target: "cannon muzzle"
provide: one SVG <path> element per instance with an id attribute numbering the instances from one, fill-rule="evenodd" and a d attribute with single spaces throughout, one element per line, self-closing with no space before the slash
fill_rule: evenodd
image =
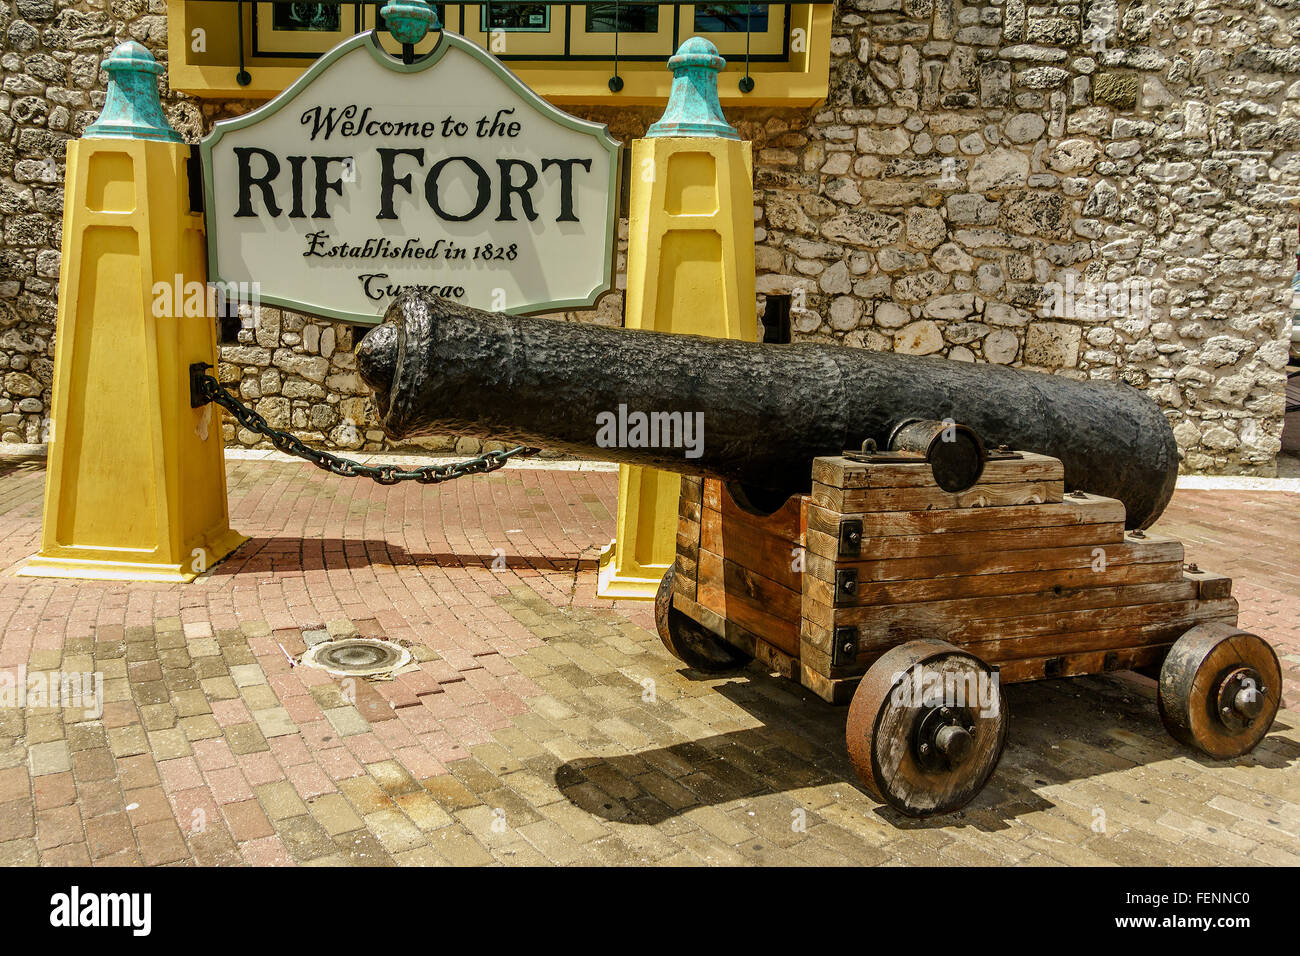
<path id="1" fill-rule="evenodd" d="M 374 392 L 383 428 L 391 438 L 447 433 L 561 450 L 573 454 L 738 482 L 770 499 L 810 490 L 812 458 L 860 448 L 869 439 L 882 448 L 909 421 L 949 419 L 970 427 L 983 442 L 1057 457 L 1064 463 L 1066 487 L 1122 500 L 1130 528 L 1146 527 L 1155 521 L 1173 494 L 1179 456 L 1171 428 L 1156 403 L 1131 387 L 1114 382 L 1084 381 L 1004 367 L 819 344 L 775 345 L 623 329 L 482 312 L 411 289 L 395 299 L 382 324 L 369 331 L 357 348 L 358 372 Z"/>

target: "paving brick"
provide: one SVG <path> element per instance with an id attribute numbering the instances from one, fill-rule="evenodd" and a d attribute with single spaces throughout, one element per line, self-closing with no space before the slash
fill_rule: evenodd
<path id="1" fill-rule="evenodd" d="M 440 805 L 449 810 L 461 809 L 476 805 L 480 802 L 479 798 L 467 788 L 455 777 L 449 774 L 444 774 L 422 780 L 421 784 L 437 801 Z"/>
<path id="2" fill-rule="evenodd" d="M 145 865 L 160 865 L 189 859 L 189 849 L 179 829 L 173 821 L 163 820 L 143 825 L 134 830 L 141 860 Z"/>
<path id="3" fill-rule="evenodd" d="M 394 797 L 401 794 L 411 794 L 420 791 L 421 787 L 417 780 L 397 761 L 390 760 L 368 764 L 366 768 L 368 772 L 386 793 Z"/>
<path id="4" fill-rule="evenodd" d="M 490 864 L 494 859 L 484 846 L 467 833 L 458 831 L 450 827 L 441 830 L 435 835 L 431 844 L 436 851 L 453 865 L 460 866 L 478 866 Z"/>
<path id="5" fill-rule="evenodd" d="M 427 791 L 420 791 L 400 794 L 395 797 L 395 803 L 411 820 L 416 826 L 425 831 L 436 830 L 453 822 L 451 814 L 436 801 Z"/>
<path id="6" fill-rule="evenodd" d="M 389 854 L 413 849 L 424 844 L 426 838 L 420 829 L 404 814 L 396 810 L 382 810 L 365 816 L 365 822 L 367 827 L 376 837 Z"/>
<path id="7" fill-rule="evenodd" d="M 311 813 L 331 836 L 335 836 L 362 828 L 363 824 L 362 820 L 344 795 L 340 793 L 322 795 L 310 801 L 308 805 Z"/>
<path id="8" fill-rule="evenodd" d="M 36 833 L 38 846 L 44 850 L 72 843 L 84 842 L 85 838 L 80 812 L 76 806 L 66 806 L 39 811 L 36 815 Z"/>
<path id="9" fill-rule="evenodd" d="M 71 769 L 71 760 L 67 742 L 62 740 L 33 745 L 29 749 L 30 772 L 33 777 L 49 774 L 63 773 Z"/>
<path id="10" fill-rule="evenodd" d="M 277 832 L 292 858 L 298 861 L 307 861 L 336 852 L 337 848 L 327 831 L 316 821 L 305 814 L 277 820 L 275 824 Z"/>
<path id="11" fill-rule="evenodd" d="M 270 749 L 264 736 L 255 724 L 248 723 L 229 727 L 225 729 L 225 736 L 233 752 L 242 755 L 265 751 Z"/>
<path id="12" fill-rule="evenodd" d="M 85 823 L 86 839 L 92 858 L 99 860 L 126 851 L 135 851 L 135 842 L 131 825 L 127 813 L 121 812 L 87 819 Z"/>
<path id="13" fill-rule="evenodd" d="M 844 713 L 755 668 L 738 677 L 692 679 L 662 650 L 647 603 L 597 601 L 594 566 L 573 570 L 573 555 L 592 555 L 609 541 L 617 493 L 614 473 L 509 471 L 440 487 L 436 497 L 410 486 L 361 490 L 297 464 L 230 463 L 233 523 L 255 537 L 209 584 L 131 589 L 109 583 L 0 578 L 0 611 L 33 603 L 77 610 L 55 646 L 32 646 L 29 632 L 12 623 L 0 633 L 0 654 L 33 668 L 99 670 L 105 677 L 102 720 L 75 723 L 62 711 L 0 712 L 0 864 L 388 865 L 663 864 L 854 865 L 903 864 L 1075 865 L 1212 863 L 1294 865 L 1300 861 L 1300 711 L 1300 590 L 1283 527 L 1300 497 L 1260 493 L 1178 492 L 1159 529 L 1184 538 L 1189 560 L 1233 574 L 1243 622 L 1273 640 L 1286 664 L 1285 709 L 1273 733 L 1251 757 L 1222 764 L 1203 761 L 1167 739 L 1155 714 L 1151 685 L 1119 675 L 1010 687 L 1013 735 L 997 774 L 967 811 L 917 827 L 863 793 L 842 751 Z M 353 632 L 408 641 L 418 666 L 389 684 L 346 685 L 322 672 L 287 666 L 281 646 L 294 655 L 316 640 Z M 11 566 L 38 534 L 43 472 L 38 468 L 0 477 L 0 566 Z M 400 544 L 382 560 L 358 544 L 358 514 L 423 515 L 433 500 L 441 520 L 403 521 Z M 453 556 L 481 554 L 496 525 L 514 529 L 511 567 L 500 573 Z M 315 510 L 307 538 L 290 500 Z M 344 543 L 324 553 L 301 544 L 321 538 Z M 395 556 L 416 551 L 434 558 L 411 565 Z M 655 700 L 642 700 L 644 676 L 655 679 Z M 1097 809 L 1105 812 L 1106 832 L 1093 830 Z"/>
<path id="14" fill-rule="evenodd" d="M 278 821 L 307 813 L 307 807 L 289 782 L 281 781 L 263 785 L 255 788 L 256 797 L 272 821 Z"/>
<path id="15" fill-rule="evenodd" d="M 124 809 L 134 827 L 173 818 L 173 811 L 166 792 L 161 785 L 126 791 L 124 795 Z"/>
<path id="16" fill-rule="evenodd" d="M 36 843 L 32 838 L 0 841 L 0 866 L 10 867 L 27 866 L 38 866 L 40 859 L 40 854 Z"/>
<path id="17" fill-rule="evenodd" d="M 35 816 L 30 802 L 26 800 L 15 800 L 0 805 L 0 842 L 14 840 L 20 838 L 32 837 L 36 831 Z"/>
<path id="18" fill-rule="evenodd" d="M 349 863 L 360 866 L 387 866 L 395 863 L 395 857 L 387 851 L 377 836 L 364 828 L 334 835 L 334 843 Z M 429 848 L 422 844 L 404 852 L 408 854 L 429 853 Z M 407 865 L 414 865 L 413 859 Z M 431 865 L 423 862 L 417 865 Z"/>
<path id="19" fill-rule="evenodd" d="M 243 861 L 254 866 L 269 866 L 290 864 L 292 860 L 282 840 L 277 835 L 245 842 L 239 846 L 239 852 Z"/>
<path id="20" fill-rule="evenodd" d="M 76 800 L 76 786 L 74 776 L 69 772 L 45 775 L 32 779 L 31 787 L 35 802 L 37 810 L 69 805 Z M 25 768 L 13 768 L 25 771 L 22 777 L 26 778 Z"/>

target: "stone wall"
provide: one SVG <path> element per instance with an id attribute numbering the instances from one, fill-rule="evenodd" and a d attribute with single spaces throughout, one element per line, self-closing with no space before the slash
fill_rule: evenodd
<path id="1" fill-rule="evenodd" d="M 1270 474 L 1279 448 L 1300 173 L 1300 0 L 1276 4 L 1212 2 L 1027 5 L 1020 0 L 965 5 L 953 0 L 841 0 L 835 22 L 829 99 L 810 110 L 729 110 L 729 118 L 754 145 L 759 314 L 768 296 L 789 295 L 794 338 L 1038 368 L 1077 378 L 1118 378 L 1149 391 L 1167 409 L 1185 456 L 1184 470 Z M 0 231 L 0 442 L 40 442 L 49 398 L 64 140 L 80 133 L 102 106 L 104 77 L 95 64 L 118 41 L 137 38 L 165 62 L 165 5 L 159 0 L 63 3 L 16 0 L 0 3 Z M 220 374 L 271 420 L 327 447 L 382 449 L 351 361 L 352 328 L 267 308 L 223 350 Z M 168 95 L 168 116 L 189 142 L 253 104 L 194 100 Z M 606 123 L 624 143 L 641 134 L 659 111 L 593 108 L 574 112 Z M 619 324 L 623 299 L 618 291 L 594 309 L 560 318 Z M 421 446 L 472 454 L 475 441 L 434 438 Z M 256 437 L 226 424 L 227 442 L 252 444 Z"/>
<path id="2" fill-rule="evenodd" d="M 1271 474 L 1280 442 L 1300 173 L 1300 5 L 1239 2 L 1113 3 L 1028 5 L 1018 0 L 973 5 L 946 0 L 844 0 L 835 28 L 832 96 L 807 126 L 793 125 L 760 151 L 760 291 L 796 296 L 795 328 L 806 336 L 861 346 L 1039 368 L 1078 378 L 1117 378 L 1150 391 L 1173 420 L 1187 470 Z"/>

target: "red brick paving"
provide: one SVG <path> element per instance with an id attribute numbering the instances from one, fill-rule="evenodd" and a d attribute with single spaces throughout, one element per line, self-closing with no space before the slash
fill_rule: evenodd
<path id="1" fill-rule="evenodd" d="M 596 556 L 612 535 L 617 483 L 615 473 L 517 469 L 434 487 L 346 482 L 299 464 L 240 462 L 229 465 L 231 524 L 253 539 L 194 585 L 71 582 L 0 576 L 0 668 L 49 665 L 103 651 L 123 698 L 108 697 L 101 739 L 69 740 L 69 769 L 30 776 L 26 764 L 0 770 L 0 841 L 20 855 L 32 836 L 47 863 L 116 862 L 282 863 L 331 855 L 412 852 L 424 810 L 409 806 L 433 780 L 452 781 L 448 769 L 510 729 L 544 691 L 511 660 L 545 644 L 502 600 L 524 586 L 559 608 L 611 608 L 631 623 L 654 630 L 649 604 L 599 602 L 594 595 Z M 1274 642 L 1286 670 L 1288 703 L 1300 689 L 1300 493 L 1186 491 L 1178 493 L 1158 528 L 1185 540 L 1188 560 L 1234 577 L 1242 624 Z M 351 702 L 332 678 L 287 661 L 325 633 L 361 633 L 412 643 L 425 655 L 420 670 L 388 683 L 359 685 Z M 10 567 L 38 549 L 43 470 L 37 463 L 0 462 L 0 567 Z M 329 800 L 342 792 L 366 818 L 366 829 L 330 837 L 309 813 L 328 820 Z M 481 851 L 455 841 L 439 850 L 451 862 L 472 862 Z M 5 814 L 8 801 L 35 806 L 35 814 Z M 148 751 L 122 734 L 147 729 Z M 507 556 L 505 570 L 491 569 L 498 548 Z"/>

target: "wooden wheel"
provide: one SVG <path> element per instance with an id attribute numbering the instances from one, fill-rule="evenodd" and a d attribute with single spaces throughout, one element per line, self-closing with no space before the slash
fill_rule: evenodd
<path id="1" fill-rule="evenodd" d="M 691 668 L 708 673 L 720 673 L 743 668 L 752 660 L 751 656 L 727 643 L 687 616 L 673 606 L 673 584 L 675 569 L 670 567 L 664 576 L 656 594 L 655 615 L 658 634 L 668 651 Z"/>
<path id="2" fill-rule="evenodd" d="M 924 816 L 952 811 L 964 806 L 981 790 L 993 772 L 1004 748 L 1007 729 L 1006 704 L 995 670 L 975 656 L 940 640 L 917 640 L 890 649 L 871 666 L 854 693 L 845 730 L 849 756 L 861 780 L 875 796 L 907 815 Z"/>
<path id="3" fill-rule="evenodd" d="M 1237 757 L 1252 750 L 1267 733 L 1279 707 L 1282 684 L 1280 665 L 1272 647 L 1259 637 L 1222 622 L 1209 622 L 1192 627 L 1174 644 L 1161 667 L 1158 694 L 1159 713 L 1167 730 L 1176 740 L 1218 759 Z"/>

